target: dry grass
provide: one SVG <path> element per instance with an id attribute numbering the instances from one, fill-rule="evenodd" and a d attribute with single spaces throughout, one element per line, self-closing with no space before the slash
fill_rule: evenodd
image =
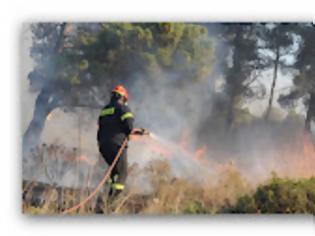
<path id="1" fill-rule="evenodd" d="M 238 172 L 232 166 L 228 166 L 220 175 L 220 180 L 214 183 L 210 176 L 205 176 L 203 183 L 197 182 L 193 179 L 189 180 L 175 177 L 172 173 L 169 165 L 166 160 L 154 160 L 140 170 L 133 166 L 129 178 L 129 182 L 136 181 L 138 175 L 145 176 L 150 183 L 151 189 L 149 193 L 139 193 L 136 189 L 128 188 L 113 201 L 108 201 L 106 194 L 102 194 L 103 202 L 101 208 L 105 214 L 172 214 L 195 213 L 215 213 L 224 205 L 234 203 L 240 195 L 249 191 L 250 189 L 247 183 L 243 180 Z M 46 184 L 33 182 L 24 194 L 23 207 L 23 212 L 27 214 L 59 214 L 65 209 L 75 204 L 86 197 L 91 190 L 63 188 L 54 187 Z M 97 201 L 94 199 L 78 210 L 75 214 L 94 214 Z M 25 181 L 24 186 L 31 184 Z"/>
<path id="2" fill-rule="evenodd" d="M 175 176 L 171 168 L 169 160 L 160 158 L 151 161 L 141 168 L 135 164 L 129 167 L 129 171 L 127 188 L 113 202 L 107 199 L 106 190 L 100 196 L 104 202 L 99 206 L 95 197 L 73 214 L 96 214 L 96 206 L 101 207 L 105 214 L 187 214 L 218 213 L 222 207 L 226 209 L 234 205 L 241 196 L 254 193 L 256 185 L 267 179 L 260 180 L 258 173 L 251 179 L 248 174 L 252 186 L 245 180 L 239 170 L 233 163 L 219 164 L 207 159 L 201 159 L 199 165 L 206 168 L 195 169 L 196 177 L 184 178 Z M 59 149 L 55 146 L 48 146 L 43 149 L 38 149 L 35 153 L 36 170 L 44 169 L 50 162 L 45 163 L 43 156 L 52 155 L 54 159 L 63 158 L 61 174 L 66 173 L 69 167 L 77 168 L 77 163 L 83 164 L 82 169 L 89 170 L 87 175 L 77 180 L 82 184 L 75 188 L 57 187 L 53 180 L 54 175 L 46 179 L 51 180 L 50 184 L 46 184 L 35 181 L 36 178 L 23 182 L 23 212 L 27 214 L 57 214 L 85 199 L 94 188 L 90 183 L 92 179 L 100 179 L 98 166 L 104 166 L 89 161 L 81 155 L 78 160 L 75 150 Z M 299 145 L 292 145 L 288 144 L 274 151 L 269 159 L 264 158 L 264 167 L 266 172 L 275 170 L 279 177 L 295 178 L 300 177 L 308 178 L 315 175 L 315 148 L 311 139 L 302 138 L 297 139 Z M 216 173 L 207 171 L 208 167 L 214 169 Z M 253 183 L 253 179 L 259 183 Z M 77 171 L 75 175 L 81 172 Z"/>

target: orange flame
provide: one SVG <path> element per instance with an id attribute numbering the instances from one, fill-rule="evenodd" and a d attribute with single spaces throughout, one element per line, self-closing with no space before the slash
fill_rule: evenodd
<path id="1" fill-rule="evenodd" d="M 203 146 L 199 148 L 196 150 L 193 158 L 199 160 L 203 158 L 204 158 L 204 157 L 206 153 L 206 147 L 204 144 Z"/>
<path id="2" fill-rule="evenodd" d="M 304 139 L 304 143 L 303 147 L 304 155 L 310 158 L 315 160 L 315 147 L 310 138 L 306 136 Z"/>
<path id="3" fill-rule="evenodd" d="M 226 170 L 227 167 L 237 169 L 248 177 L 253 179 L 259 181 L 269 176 L 273 171 L 280 177 L 303 177 L 307 178 L 311 176 L 315 176 L 315 144 L 311 137 L 300 134 L 287 143 L 283 143 L 276 147 L 274 147 L 266 153 L 257 153 L 257 155 L 261 155 L 261 158 L 264 158 L 264 166 L 261 173 L 258 173 L 254 171 L 256 167 L 252 169 L 248 169 L 250 164 L 246 165 L 237 161 L 240 157 L 236 154 L 227 150 L 217 150 L 208 146 L 204 145 L 195 150 L 191 149 L 189 132 L 187 130 L 182 133 L 181 137 L 175 145 L 166 145 L 147 136 L 139 137 L 134 137 L 133 140 L 143 143 L 149 150 L 166 158 L 173 158 L 175 153 L 179 151 L 183 153 L 182 158 L 189 158 L 203 166 L 211 167 L 211 170 L 218 171 Z M 211 155 L 214 159 L 207 158 L 207 150 L 211 150 Z M 266 155 L 271 155 L 270 158 L 266 158 Z M 230 163 L 234 159 L 236 162 Z"/>
<path id="4" fill-rule="evenodd" d="M 167 158 L 172 156 L 172 152 L 173 151 L 152 139 L 148 136 L 144 136 L 132 135 L 131 138 L 132 141 L 135 141 L 143 143 L 150 151 L 157 154 Z"/>
<path id="5" fill-rule="evenodd" d="M 96 161 L 89 160 L 91 159 L 89 158 L 88 157 L 84 155 L 80 155 L 77 159 L 77 161 L 79 161 L 87 163 L 89 165 L 94 166 L 96 163 Z"/>
<path id="6" fill-rule="evenodd" d="M 50 121 L 52 117 L 52 112 L 51 112 L 47 115 L 46 120 L 49 121 Z"/>

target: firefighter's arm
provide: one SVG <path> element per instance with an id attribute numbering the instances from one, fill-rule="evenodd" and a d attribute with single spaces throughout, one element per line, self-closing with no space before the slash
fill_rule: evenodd
<path id="1" fill-rule="evenodd" d="M 121 112 L 120 119 L 123 125 L 123 128 L 126 135 L 130 135 L 133 129 L 134 116 L 129 107 L 125 106 L 123 106 L 121 110 Z"/>

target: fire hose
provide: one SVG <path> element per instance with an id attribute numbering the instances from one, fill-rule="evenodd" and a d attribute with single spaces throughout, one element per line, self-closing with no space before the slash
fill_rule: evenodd
<path id="1" fill-rule="evenodd" d="M 109 177 L 115 165 L 119 159 L 123 150 L 127 144 L 128 140 L 127 138 L 126 138 L 118 151 L 113 161 L 106 171 L 105 171 L 104 175 L 102 179 L 97 186 L 93 192 L 83 200 L 74 206 L 64 210 L 61 214 L 64 215 L 71 213 L 78 209 L 84 205 L 92 198 L 97 194 Z"/>
<path id="2" fill-rule="evenodd" d="M 125 138 L 113 161 L 106 171 L 105 171 L 104 175 L 102 179 L 97 186 L 93 192 L 83 200 L 74 206 L 64 210 L 61 214 L 64 215 L 71 213 L 78 209 L 84 205 L 97 194 L 109 177 L 113 169 L 120 157 L 123 150 L 126 146 L 128 142 L 128 138 Z M 134 129 L 134 130 L 132 133 L 132 134 L 137 135 L 149 135 L 149 132 L 144 129 Z"/>

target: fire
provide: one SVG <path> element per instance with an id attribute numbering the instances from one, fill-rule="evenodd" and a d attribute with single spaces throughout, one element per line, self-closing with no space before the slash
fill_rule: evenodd
<path id="1" fill-rule="evenodd" d="M 292 177 L 303 177 L 307 178 L 315 175 L 315 146 L 310 136 L 302 135 L 296 137 L 296 143 L 289 143 L 275 151 L 274 162 L 274 168 L 275 172 L 281 176 Z"/>
<path id="2" fill-rule="evenodd" d="M 89 158 L 88 157 L 84 155 L 80 155 L 77 159 L 77 161 L 79 161 L 87 163 L 89 165 L 94 166 L 96 163 L 96 161 L 89 160 L 91 159 Z"/>
<path id="3" fill-rule="evenodd" d="M 184 130 L 178 142 L 173 143 L 168 141 L 163 141 L 147 136 L 132 136 L 132 140 L 138 142 L 143 143 L 146 148 L 152 152 L 169 159 L 175 157 L 176 155 L 184 158 L 188 158 L 194 161 L 201 161 L 206 154 L 206 145 L 204 145 L 194 151 L 190 144 L 189 134 L 188 130 Z M 202 160 L 203 165 L 204 164 L 205 160 Z"/>
<path id="4" fill-rule="evenodd" d="M 311 140 L 311 138 L 306 136 L 304 139 L 303 148 L 304 154 L 305 156 L 315 160 L 315 147 Z"/>
<path id="5" fill-rule="evenodd" d="M 169 148 L 158 142 L 157 142 L 148 136 L 140 136 L 135 135 L 131 136 L 131 138 L 132 141 L 136 141 L 144 144 L 150 151 L 159 155 L 167 158 L 172 156 L 172 150 Z"/>
<path id="6" fill-rule="evenodd" d="M 50 121 L 52 117 L 52 112 L 51 112 L 47 115 L 46 120 L 49 121 Z"/>
<path id="7" fill-rule="evenodd" d="M 194 159 L 200 160 L 200 159 L 204 158 L 204 157 L 206 153 L 206 145 L 203 145 L 203 146 L 196 150 L 194 155 Z"/>
<path id="8" fill-rule="evenodd" d="M 151 147 L 151 151 L 159 154 L 162 156 L 167 157 L 171 157 L 172 153 L 170 149 L 169 151 L 168 149 L 158 145 L 152 145 Z"/>
<path id="9" fill-rule="evenodd" d="M 272 173 L 276 173 L 278 177 L 307 178 L 315 175 L 315 144 L 311 138 L 302 134 L 296 134 L 296 137 L 287 142 L 283 142 L 276 146 L 271 146 L 266 152 L 262 152 L 259 148 L 251 160 L 245 161 L 248 156 L 252 153 L 242 153 L 232 152 L 228 149 L 217 149 L 214 147 L 210 147 L 204 144 L 195 149 L 188 131 L 184 131 L 179 139 L 175 142 L 169 141 L 155 135 L 150 136 L 136 136 L 131 139 L 141 143 L 141 147 L 145 147 L 146 149 L 167 159 L 178 158 L 189 160 L 196 163 L 205 168 L 210 170 L 210 173 L 221 173 L 227 171 L 231 168 L 238 171 L 253 183 L 257 183 L 268 178 L 272 177 Z M 246 155 L 243 160 L 241 155 Z M 257 163 L 263 163 L 262 167 Z"/>

